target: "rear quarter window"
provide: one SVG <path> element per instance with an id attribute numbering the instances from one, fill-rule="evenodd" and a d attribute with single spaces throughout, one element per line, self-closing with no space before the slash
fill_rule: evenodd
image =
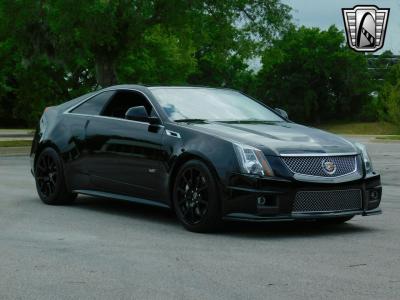
<path id="1" fill-rule="evenodd" d="M 93 97 L 77 107 L 72 110 L 71 113 L 81 114 L 92 115 L 100 115 L 103 109 L 109 100 L 113 95 L 115 91 L 107 91 L 99 94 Z"/>

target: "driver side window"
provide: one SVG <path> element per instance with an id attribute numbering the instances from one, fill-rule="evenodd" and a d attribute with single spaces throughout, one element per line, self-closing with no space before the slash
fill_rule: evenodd
<path id="1" fill-rule="evenodd" d="M 130 107 L 144 106 L 149 116 L 155 115 L 153 108 L 149 102 L 141 93 L 133 91 L 119 91 L 115 93 L 115 94 L 109 102 L 103 111 L 102 115 L 116 118 L 120 118 L 124 119 L 127 111 Z"/>

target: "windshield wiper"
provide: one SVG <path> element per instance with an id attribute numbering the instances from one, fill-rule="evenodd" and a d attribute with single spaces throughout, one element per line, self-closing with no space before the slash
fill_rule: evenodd
<path id="1" fill-rule="evenodd" d="M 201 122 L 199 123 L 203 122 L 205 122 L 208 120 L 204 119 L 197 119 L 193 118 L 193 119 L 188 118 L 186 119 L 178 119 L 173 121 L 176 122 Z"/>
<path id="2" fill-rule="evenodd" d="M 229 123 L 235 124 L 234 123 L 242 124 L 259 123 L 272 123 L 283 122 L 281 121 L 273 121 L 269 120 L 253 119 L 245 119 L 241 120 L 220 120 L 216 122 Z"/>

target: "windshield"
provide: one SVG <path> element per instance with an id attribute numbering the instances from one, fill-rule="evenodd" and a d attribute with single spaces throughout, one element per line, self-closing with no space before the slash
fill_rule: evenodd
<path id="1" fill-rule="evenodd" d="M 283 121 L 283 119 L 264 106 L 236 91 L 222 89 L 202 88 L 180 88 L 156 87 L 150 89 L 158 101 L 169 118 L 175 121 L 194 120 L 223 121 Z"/>

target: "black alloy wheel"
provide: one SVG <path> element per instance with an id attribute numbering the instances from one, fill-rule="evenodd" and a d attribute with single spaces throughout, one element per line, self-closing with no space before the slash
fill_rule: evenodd
<path id="1" fill-rule="evenodd" d="M 48 153 L 44 153 L 39 159 L 37 163 L 37 169 L 36 176 L 40 191 L 46 198 L 50 197 L 55 193 L 58 176 L 57 171 L 58 173 L 57 165 L 53 159 Z"/>
<path id="2" fill-rule="evenodd" d="M 42 151 L 37 159 L 35 167 L 35 175 L 36 185 L 39 196 L 44 203 L 53 205 L 68 204 L 72 203 L 76 199 L 76 194 L 69 192 L 66 187 L 62 166 L 62 162 L 57 152 L 52 148 L 47 148 Z"/>
<path id="3" fill-rule="evenodd" d="M 178 217 L 186 229 L 196 232 L 205 232 L 213 230 L 217 228 L 220 222 L 219 196 L 216 181 L 213 175 L 205 164 L 198 160 L 191 160 L 184 164 L 178 173 L 174 184 L 173 199 L 175 210 Z"/>

